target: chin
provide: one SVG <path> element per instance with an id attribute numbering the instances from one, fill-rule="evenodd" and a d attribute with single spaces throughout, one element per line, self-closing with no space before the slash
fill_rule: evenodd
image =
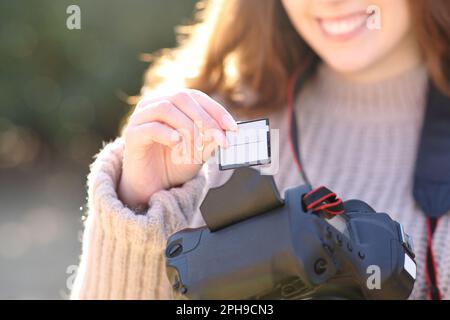
<path id="1" fill-rule="evenodd" d="M 361 52 L 356 55 L 354 54 L 350 54 L 346 53 L 341 55 L 335 54 L 331 57 L 327 58 L 327 57 L 322 56 L 322 60 L 331 68 L 336 71 L 343 74 L 347 74 L 358 73 L 367 69 L 372 65 L 373 65 L 373 61 L 370 59 L 368 53 Z"/>

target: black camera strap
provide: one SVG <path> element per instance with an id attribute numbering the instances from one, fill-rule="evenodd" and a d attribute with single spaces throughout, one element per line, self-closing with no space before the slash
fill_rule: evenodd
<path id="1" fill-rule="evenodd" d="M 429 298 L 433 300 L 441 300 L 442 296 L 439 287 L 437 266 L 433 249 L 433 235 L 438 225 L 439 219 L 450 211 L 450 98 L 437 88 L 432 81 L 429 81 L 424 119 L 417 156 L 414 180 L 413 194 L 418 204 L 426 215 L 427 250 L 426 259 L 426 268 L 427 282 L 429 286 Z"/>

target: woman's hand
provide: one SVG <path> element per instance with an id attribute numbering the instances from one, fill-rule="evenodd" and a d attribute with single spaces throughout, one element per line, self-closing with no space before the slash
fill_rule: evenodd
<path id="1" fill-rule="evenodd" d="M 157 191 L 181 185 L 194 177 L 200 169 L 204 161 L 208 159 L 217 146 L 227 147 L 227 141 L 225 135 L 225 130 L 237 130 L 237 124 L 225 108 L 206 94 L 197 90 L 186 89 L 169 96 L 154 98 L 144 98 L 139 102 L 130 118 L 127 126 L 124 131 L 125 147 L 123 159 L 123 169 L 118 192 L 121 199 L 125 204 L 131 207 L 137 207 L 146 206 L 152 194 Z"/>

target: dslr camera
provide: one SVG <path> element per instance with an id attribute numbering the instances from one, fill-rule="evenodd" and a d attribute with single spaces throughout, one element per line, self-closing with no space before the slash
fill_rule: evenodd
<path id="1" fill-rule="evenodd" d="M 339 201 L 324 194 L 314 198 L 314 203 L 306 201 L 313 192 L 308 186 L 299 186 L 287 190 L 283 198 L 279 195 L 272 177 L 260 175 L 258 171 L 250 168 L 240 168 L 235 170 L 232 176 L 224 186 L 209 190 L 200 208 L 207 226 L 180 230 L 169 237 L 165 254 L 168 277 L 178 298 L 193 299 L 407 299 L 412 291 L 416 276 L 416 266 L 412 241 L 399 223 L 393 220 L 385 213 L 378 213 L 362 200 Z M 337 204 L 342 210 L 341 214 L 329 215 L 329 204 Z"/>

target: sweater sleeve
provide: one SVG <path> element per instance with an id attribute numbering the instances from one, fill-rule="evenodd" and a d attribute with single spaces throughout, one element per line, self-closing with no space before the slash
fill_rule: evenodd
<path id="1" fill-rule="evenodd" d="M 81 259 L 71 296 L 72 299 L 172 299 L 172 292 L 165 273 L 165 264 L 163 253 L 168 236 L 172 233 L 188 226 L 194 217 L 199 212 L 198 208 L 206 189 L 206 167 L 195 178 L 180 187 L 159 191 L 152 196 L 149 202 L 149 209 L 144 213 L 134 212 L 125 206 L 117 197 L 116 188 L 121 175 L 123 146 L 123 140 L 120 138 L 109 144 L 97 155 L 88 178 L 88 214 L 85 223 Z"/>

